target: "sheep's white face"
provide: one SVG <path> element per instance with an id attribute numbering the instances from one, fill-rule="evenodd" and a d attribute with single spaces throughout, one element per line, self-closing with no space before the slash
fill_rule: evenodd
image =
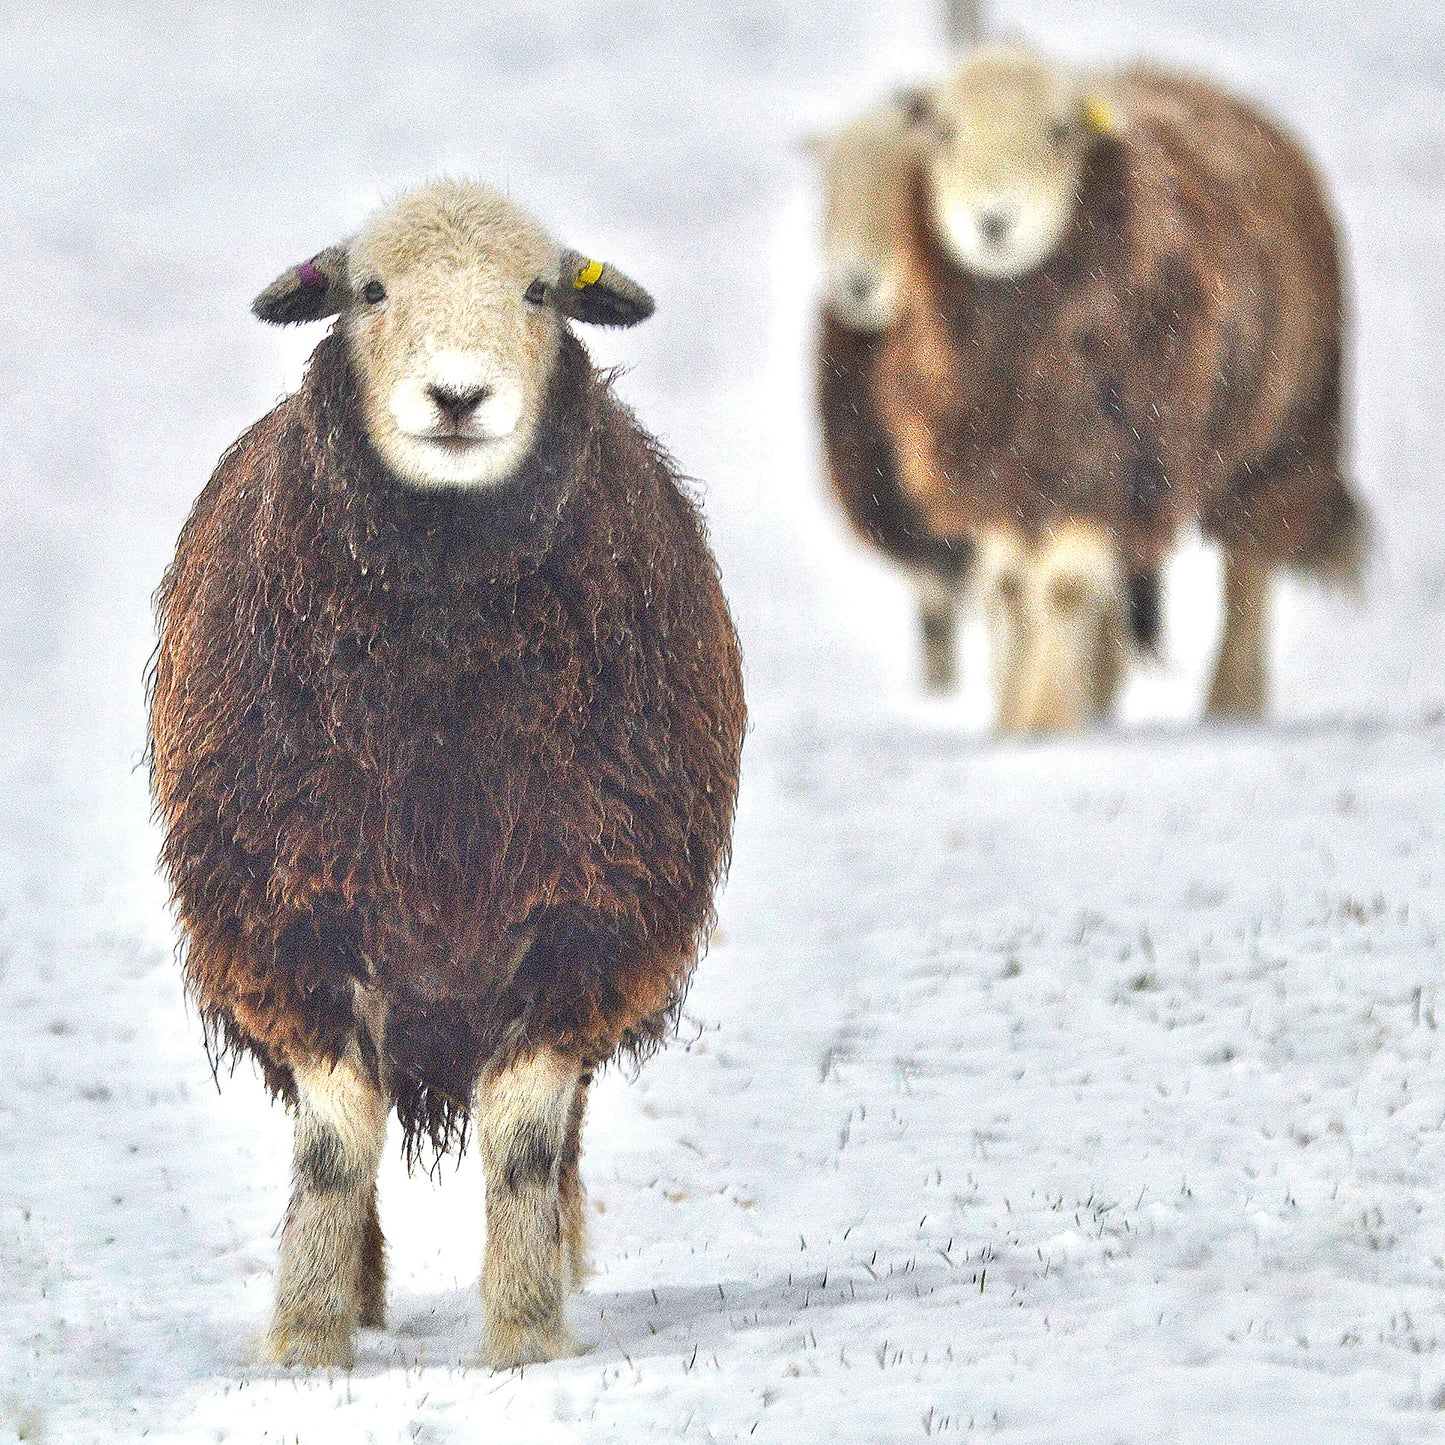
<path id="1" fill-rule="evenodd" d="M 981 589 L 990 643 L 1000 729 L 1017 733 L 1076 730 L 1108 711 L 1122 676 L 1127 647 L 1126 582 L 1122 561 L 1101 528 L 1081 523 L 1068 523 L 1033 544 L 1013 532 L 998 532 L 983 539 L 980 546 Z"/>
<path id="2" fill-rule="evenodd" d="M 486 486 L 506 479 L 526 457 L 534 439 L 559 343 L 561 320 L 552 308 L 527 299 L 528 289 L 538 278 L 556 279 L 559 249 L 531 219 L 499 197 L 480 188 L 453 185 L 417 192 L 382 211 L 351 245 L 347 256 L 350 302 L 345 311 L 345 332 L 360 387 L 366 429 L 381 458 L 400 479 L 418 486 Z"/>
<path id="3" fill-rule="evenodd" d="M 840 325 L 868 334 L 886 329 L 896 317 L 901 287 L 901 264 L 898 237 L 918 149 L 901 112 L 893 106 L 858 119 L 818 145 L 825 192 L 823 243 L 824 305 Z"/>
<path id="4" fill-rule="evenodd" d="M 1084 164 L 1095 137 L 1087 122 L 1088 109 L 1076 83 L 1065 71 L 1025 51 L 990 47 L 974 53 L 955 74 L 924 99 L 922 121 L 931 207 L 940 238 L 953 261 L 966 271 L 991 280 L 1023 276 L 1047 261 L 1060 244 L 1074 216 Z"/>
<path id="5" fill-rule="evenodd" d="M 655 309 L 648 293 L 617 269 L 558 246 L 527 213 L 484 185 L 444 180 L 403 196 L 379 212 L 356 239 L 329 248 L 284 272 L 257 296 L 252 310 L 263 321 L 286 326 L 339 314 L 361 394 L 364 427 L 383 461 L 400 480 L 419 487 L 481 487 L 500 483 L 517 470 L 535 441 L 561 339 L 564 316 L 601 325 L 630 327 Z"/>

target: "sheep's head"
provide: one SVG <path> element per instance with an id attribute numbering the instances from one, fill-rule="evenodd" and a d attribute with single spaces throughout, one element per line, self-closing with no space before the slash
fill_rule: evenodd
<path id="1" fill-rule="evenodd" d="M 998 45 L 974 50 L 946 81 L 913 97 L 911 110 L 924 147 L 931 209 L 939 235 L 952 260 L 966 271 L 992 280 L 1021 276 L 1049 260 L 1073 219 L 1086 160 L 1091 150 L 1118 125 L 1117 110 L 1100 94 L 1088 92 L 1072 73 L 1024 49 Z"/>
<path id="2" fill-rule="evenodd" d="M 1088 524 L 1068 522 L 1041 539 L 1026 539 L 1013 532 L 998 532 L 982 540 L 980 570 L 1001 730 L 1017 733 L 1076 730 L 1108 711 L 1122 675 L 1127 643 L 1127 585 L 1122 560 L 1103 530 Z"/>
<path id="3" fill-rule="evenodd" d="M 895 320 L 901 286 L 901 262 L 898 239 L 918 146 L 903 110 L 894 104 L 859 118 L 834 133 L 809 142 L 822 173 L 825 195 L 823 240 L 824 306 L 840 324 L 866 334 L 883 330 Z"/>
<path id="4" fill-rule="evenodd" d="M 364 424 L 378 455 L 400 480 L 415 486 L 484 486 L 504 481 L 529 454 L 541 416 L 565 317 L 609 325 L 632 325 L 652 314 L 652 298 L 620 272 L 558 246 L 530 216 L 506 199 L 479 184 L 444 181 L 404 195 L 379 211 L 356 237 L 288 270 L 257 297 L 253 309 L 261 319 L 282 325 L 339 315 L 360 391 Z"/>

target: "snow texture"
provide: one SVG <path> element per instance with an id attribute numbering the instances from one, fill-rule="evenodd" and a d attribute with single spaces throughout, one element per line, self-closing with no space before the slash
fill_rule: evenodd
<path id="1" fill-rule="evenodd" d="M 798 138 L 941 61 L 941 4 L 726 3 L 92 6 L 57 2 L 0 16 L 0 253 L 6 333 L 0 372 L 0 1440 L 419 1442 L 686 1439 L 1063 1442 L 1405 1442 L 1445 1436 L 1445 1100 L 1440 999 L 1445 721 L 1441 327 L 1445 325 L 1445 11 L 1406 0 L 1009 0 L 992 14 L 1081 62 L 1151 54 L 1202 68 L 1271 106 L 1308 139 L 1336 196 L 1353 268 L 1355 465 L 1375 520 L 1376 568 L 1362 603 L 1286 584 L 1279 598 L 1276 719 L 1260 728 L 1195 724 L 1218 617 L 1212 556 L 1188 548 L 1171 577 L 1166 660 L 1135 680 L 1121 725 L 1077 741 L 1015 746 L 990 739 L 980 639 L 969 637 L 967 694 L 949 705 L 917 701 L 910 604 L 899 580 L 852 545 L 823 501 L 808 374 L 817 200 Z M 753 712 L 733 874 L 679 1041 L 633 1081 L 613 1071 L 598 1090 L 586 1144 L 596 1272 L 572 1313 L 589 1354 L 516 1374 L 478 1368 L 481 1188 L 474 1156 L 432 1180 L 385 1166 L 382 1213 L 392 1245 L 391 1328 L 364 1334 L 354 1374 L 298 1379 L 248 1363 L 267 1313 L 290 1130 L 246 1068 L 215 1089 L 180 988 L 140 760 L 150 595 L 189 505 L 225 444 L 297 381 L 317 329 L 283 335 L 254 325 L 247 301 L 275 272 L 344 234 L 396 187 L 445 170 L 500 182 L 572 246 L 615 259 L 659 297 L 659 316 L 638 332 L 588 338 L 600 360 L 629 363 L 622 390 L 705 488 L 717 548 L 744 639 Z"/>

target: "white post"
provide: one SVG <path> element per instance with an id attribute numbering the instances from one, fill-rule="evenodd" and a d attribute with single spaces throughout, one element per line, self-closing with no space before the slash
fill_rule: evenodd
<path id="1" fill-rule="evenodd" d="M 953 49 L 962 49 L 977 43 L 982 35 L 981 0 L 945 0 L 947 40 Z"/>

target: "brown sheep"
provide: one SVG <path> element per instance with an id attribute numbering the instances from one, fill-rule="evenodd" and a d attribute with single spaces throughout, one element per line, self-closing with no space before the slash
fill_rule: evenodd
<path id="1" fill-rule="evenodd" d="M 189 985 L 213 1042 L 257 1059 L 271 1090 L 296 1108 L 293 1191 L 282 1236 L 269 1358 L 309 1366 L 348 1366 L 355 1327 L 383 1323 L 384 1261 L 375 1182 L 388 1113 L 398 1112 L 408 1153 L 458 1146 L 475 1105 L 486 1181 L 486 1359 L 499 1366 L 550 1358 L 573 1349 L 562 1307 L 585 1267 L 579 1139 L 591 1073 L 621 1052 L 642 1056 L 665 1036 L 697 958 L 728 851 L 745 717 L 737 643 L 699 514 L 668 458 L 614 395 L 562 318 L 628 325 L 651 313 L 651 299 L 619 272 L 558 248 L 523 211 L 481 186 L 446 181 L 386 206 L 355 239 L 289 270 L 256 300 L 264 321 L 341 320 L 313 352 L 303 385 L 231 446 L 197 501 L 157 596 L 160 638 L 151 681 L 150 764 Z"/>
<path id="2" fill-rule="evenodd" d="M 922 104 L 926 151 L 903 228 L 907 305 L 882 340 L 874 391 L 902 486 L 936 536 L 978 541 L 995 581 L 989 598 L 1004 725 L 1020 728 L 1076 725 L 1109 704 L 1131 610 L 1131 578 L 1153 576 L 1183 528 L 1197 524 L 1225 553 L 1225 626 L 1208 705 L 1213 714 L 1257 715 L 1264 707 L 1269 584 L 1281 566 L 1348 577 L 1358 563 L 1364 519 L 1341 474 L 1342 283 L 1333 224 L 1317 178 L 1299 146 L 1256 110 L 1202 82 L 1136 66 L 1090 92 L 1058 67 L 1016 47 L 977 50 Z"/>
<path id="3" fill-rule="evenodd" d="M 956 618 L 972 561 L 973 546 L 969 538 L 948 539 L 930 531 L 920 507 L 900 487 L 885 432 L 873 400 L 872 387 L 881 348 L 880 338 L 849 329 L 828 314 L 821 319 L 817 363 L 818 400 L 830 490 L 856 535 L 907 572 L 915 589 L 923 648 L 924 682 L 928 689 L 941 692 L 956 684 Z"/>
<path id="4" fill-rule="evenodd" d="M 902 96 L 810 145 L 820 165 L 825 193 L 823 240 L 824 281 L 817 349 L 817 393 L 829 488 L 855 534 L 906 572 L 915 589 L 923 648 L 924 683 L 930 691 L 946 691 L 957 684 L 957 621 L 975 558 L 971 539 L 940 537 L 930 531 L 918 505 L 900 487 L 887 433 L 873 395 L 883 333 L 909 301 L 904 285 L 902 235 L 921 156 Z M 1148 650 L 1156 644 L 1158 624 L 1157 582 L 1152 572 L 1132 572 L 1128 579 L 1129 621 L 1133 640 Z"/>
<path id="5" fill-rule="evenodd" d="M 811 144 L 822 176 L 824 196 L 822 311 L 817 352 L 817 395 L 830 490 L 856 535 L 903 569 L 914 585 L 920 619 L 926 687 L 942 691 L 956 680 L 956 618 L 973 551 L 966 538 L 955 541 L 930 534 L 918 506 L 900 490 L 885 433 L 871 395 L 883 335 L 903 303 L 901 233 L 920 148 L 903 107 L 890 102 Z"/>

